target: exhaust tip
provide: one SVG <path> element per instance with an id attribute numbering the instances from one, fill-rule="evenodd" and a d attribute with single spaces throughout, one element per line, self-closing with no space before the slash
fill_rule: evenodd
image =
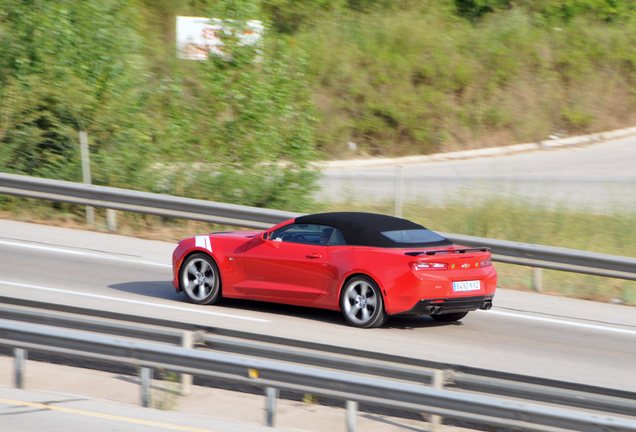
<path id="1" fill-rule="evenodd" d="M 486 301 L 481 305 L 480 309 L 485 310 L 490 310 L 492 307 L 492 301 Z"/>

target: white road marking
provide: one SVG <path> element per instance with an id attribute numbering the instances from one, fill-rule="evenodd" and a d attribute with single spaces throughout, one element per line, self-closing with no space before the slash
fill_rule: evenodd
<path id="1" fill-rule="evenodd" d="M 99 299 L 102 300 L 107 300 L 153 307 L 196 313 L 207 315 L 217 316 L 256 322 L 268 323 L 272 321 L 269 320 L 247 317 L 221 313 L 197 310 L 192 308 L 186 308 L 175 306 L 132 300 L 87 293 L 64 290 L 59 289 L 26 284 L 4 281 L 0 281 L 0 285 L 5 285 L 51 292 L 75 295 Z"/>
<path id="2" fill-rule="evenodd" d="M 621 333 L 625 334 L 636 335 L 636 331 L 632 330 L 609 327 L 595 325 L 562 320 L 540 317 L 505 312 L 493 310 L 485 311 L 479 310 L 477 311 L 515 318 L 525 319 L 550 323 L 597 330 Z"/>
<path id="3" fill-rule="evenodd" d="M 171 267 L 171 264 L 163 264 L 139 259 L 122 257 L 111 255 L 80 251 L 45 246 L 20 243 L 4 241 L 0 240 L 0 245 L 4 245 L 46 251 L 80 256 L 85 257 L 89 257 L 136 263 L 138 264 L 151 265 L 163 267 Z"/>

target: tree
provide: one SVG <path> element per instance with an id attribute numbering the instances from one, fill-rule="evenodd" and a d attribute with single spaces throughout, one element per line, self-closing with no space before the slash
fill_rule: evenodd
<path id="1" fill-rule="evenodd" d="M 217 2 L 209 17 L 223 19 L 231 33 L 223 36 L 225 56 L 211 55 L 207 61 L 201 63 L 200 79 L 205 94 L 199 98 L 209 131 L 205 143 L 207 168 L 197 170 L 193 175 L 191 187 L 183 189 L 200 198 L 210 198 L 225 202 L 290 209 L 301 209 L 307 205 L 317 174 L 309 164 L 315 155 L 313 107 L 305 74 L 306 55 L 289 41 L 268 37 L 267 24 L 260 44 L 244 46 L 238 36 L 247 21 L 260 18 L 259 11 L 250 1 Z"/>
<path id="2" fill-rule="evenodd" d="M 89 133 L 95 165 L 93 172 L 97 183 L 119 186 L 129 185 L 143 174 L 142 166 L 150 150 L 146 120 L 143 113 L 144 68 L 139 56 L 141 42 L 135 31 L 135 11 L 131 0 L 105 0 L 98 2 L 71 0 L 46 1 L 34 0 L 5 0 L 1 10 L 0 53 L 0 170 L 75 181 L 81 180 L 78 144 L 78 130 L 85 130 Z"/>

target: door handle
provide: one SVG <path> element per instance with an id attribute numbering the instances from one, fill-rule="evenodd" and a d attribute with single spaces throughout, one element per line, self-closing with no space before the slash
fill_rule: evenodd
<path id="1" fill-rule="evenodd" d="M 323 257 L 322 256 L 322 255 L 316 253 L 312 253 L 307 255 L 306 254 L 306 258 L 314 259 L 319 258 Z"/>

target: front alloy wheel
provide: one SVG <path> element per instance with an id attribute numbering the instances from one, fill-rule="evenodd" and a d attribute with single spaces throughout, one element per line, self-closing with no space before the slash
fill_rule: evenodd
<path id="1" fill-rule="evenodd" d="M 365 276 L 356 276 L 347 282 L 342 292 L 341 299 L 341 309 L 346 320 L 352 325 L 356 327 L 365 328 L 379 327 L 385 322 L 387 315 L 384 309 L 383 300 L 380 289 L 373 280 Z"/>
<path id="2" fill-rule="evenodd" d="M 198 304 L 213 304 L 218 303 L 221 299 L 220 275 L 216 264 L 212 258 L 200 252 L 189 257 L 183 264 L 180 271 L 180 286 L 183 291 L 191 302 Z"/>

